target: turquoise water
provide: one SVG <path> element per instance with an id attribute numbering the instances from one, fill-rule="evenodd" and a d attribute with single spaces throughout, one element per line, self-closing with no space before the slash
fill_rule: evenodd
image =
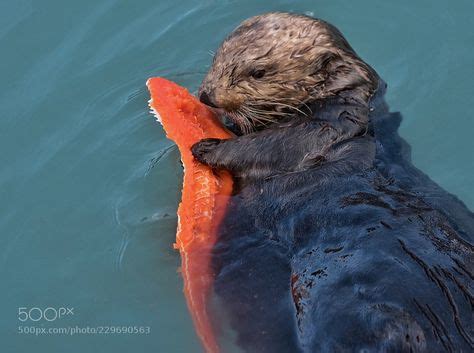
<path id="1" fill-rule="evenodd" d="M 178 152 L 148 112 L 145 84 L 147 77 L 161 75 L 196 90 L 211 61 L 211 55 L 225 35 L 246 17 L 271 10 L 293 11 L 310 14 L 328 20 L 340 28 L 360 55 L 376 69 L 389 85 L 387 98 L 392 109 L 401 111 L 404 117 L 401 133 L 412 146 L 414 163 L 434 180 L 474 208 L 474 152 L 472 100 L 474 75 L 473 1 L 459 0 L 446 5 L 445 1 L 291 1 L 109 1 L 9 0 L 0 2 L 0 113 L 0 203 L 0 338 L 3 352 L 157 352 L 162 353 L 201 352 L 182 294 L 178 254 L 172 248 L 176 223 L 175 212 L 180 195 L 181 171 Z M 49 328 L 51 327 L 133 326 L 149 328 L 149 334 L 28 334 L 19 332 L 20 327 Z M 74 313 L 51 321 L 31 321 L 47 308 L 70 307 Z M 31 317 L 23 323 L 21 311 L 33 309 Z M 51 308 L 45 315 L 51 320 Z"/>

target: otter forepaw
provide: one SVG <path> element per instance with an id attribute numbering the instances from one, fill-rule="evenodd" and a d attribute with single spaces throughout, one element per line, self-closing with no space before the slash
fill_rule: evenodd
<path id="1" fill-rule="evenodd" d="M 212 138 L 207 138 L 201 140 L 193 145 L 191 148 L 192 153 L 195 159 L 204 164 L 208 165 L 213 166 L 213 163 L 211 158 L 212 152 L 215 148 L 217 146 L 221 143 L 222 139 Z"/>

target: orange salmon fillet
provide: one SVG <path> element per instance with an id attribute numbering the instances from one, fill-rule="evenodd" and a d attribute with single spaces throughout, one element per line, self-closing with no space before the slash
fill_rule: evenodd
<path id="1" fill-rule="evenodd" d="M 179 149 L 184 168 L 184 176 L 181 202 L 178 208 L 178 224 L 175 247 L 181 254 L 185 296 L 197 333 L 207 352 L 212 353 L 219 352 L 218 347 L 207 310 L 207 302 L 211 294 L 213 279 L 213 275 L 210 265 L 212 248 L 216 241 L 218 227 L 225 213 L 226 207 L 232 191 L 232 177 L 226 171 L 216 172 L 195 160 L 191 152 L 191 146 L 203 138 L 217 138 L 224 139 L 229 138 L 233 135 L 226 130 L 210 109 L 200 102 L 184 88 L 172 82 L 162 78 L 150 78 L 147 83 L 151 98 L 148 104 L 162 125 L 168 138 L 174 141 Z"/>

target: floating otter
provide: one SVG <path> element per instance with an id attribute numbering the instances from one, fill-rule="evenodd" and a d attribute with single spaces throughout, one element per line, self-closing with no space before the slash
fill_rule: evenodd
<path id="1" fill-rule="evenodd" d="M 304 16 L 284 13 L 270 13 L 246 20 L 229 35 L 215 55 L 214 62 L 200 89 L 200 100 L 230 118 L 239 136 L 229 140 L 205 139 L 192 147 L 195 158 L 213 168 L 230 170 L 235 180 L 235 190 L 213 251 L 214 288 L 219 306 L 215 312 L 216 320 L 224 315 L 237 335 L 237 343 L 246 352 L 470 352 L 473 348 L 473 253 L 474 216 L 459 200 L 442 189 L 411 164 L 409 147 L 396 133 L 401 119 L 399 114 L 389 112 L 383 98 L 386 86 L 374 70 L 359 57 L 336 28 L 323 21 Z"/>

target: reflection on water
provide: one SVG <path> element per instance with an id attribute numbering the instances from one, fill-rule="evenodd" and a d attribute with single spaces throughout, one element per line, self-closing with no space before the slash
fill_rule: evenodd
<path id="1" fill-rule="evenodd" d="M 227 33 L 246 17 L 269 10 L 309 11 L 338 25 L 364 59 L 374 66 L 389 84 L 388 99 L 393 109 L 402 111 L 405 118 L 401 131 L 412 146 L 414 162 L 435 180 L 474 207 L 474 190 L 470 179 L 474 172 L 471 132 L 474 123 L 467 107 L 471 99 L 474 55 L 470 16 L 474 9 L 470 0 L 459 1 L 447 8 L 442 1 L 404 2 L 376 4 L 368 0 L 349 4 L 344 1 L 232 1 L 172 2 L 84 1 L 65 4 L 57 0 L 40 1 L 18 1 L 0 3 L 0 42 L 2 49 L 0 104 L 0 146 L 3 169 L 0 173 L 0 193 L 3 206 L 0 215 L 0 251 L 2 290 L 0 331 L 5 351 L 70 352 L 97 351 L 99 343 L 102 352 L 128 352 L 135 349 L 145 352 L 196 352 L 200 350 L 183 298 L 178 255 L 172 248 L 176 223 L 175 212 L 180 195 L 181 169 L 178 154 L 148 111 L 145 81 L 149 76 L 162 75 L 195 91 L 210 63 L 210 54 Z M 18 307 L 65 306 L 75 306 L 75 315 L 60 322 L 42 323 L 45 327 L 60 326 L 131 325 L 152 327 L 149 335 L 108 336 L 90 335 L 36 337 L 18 334 Z"/>

